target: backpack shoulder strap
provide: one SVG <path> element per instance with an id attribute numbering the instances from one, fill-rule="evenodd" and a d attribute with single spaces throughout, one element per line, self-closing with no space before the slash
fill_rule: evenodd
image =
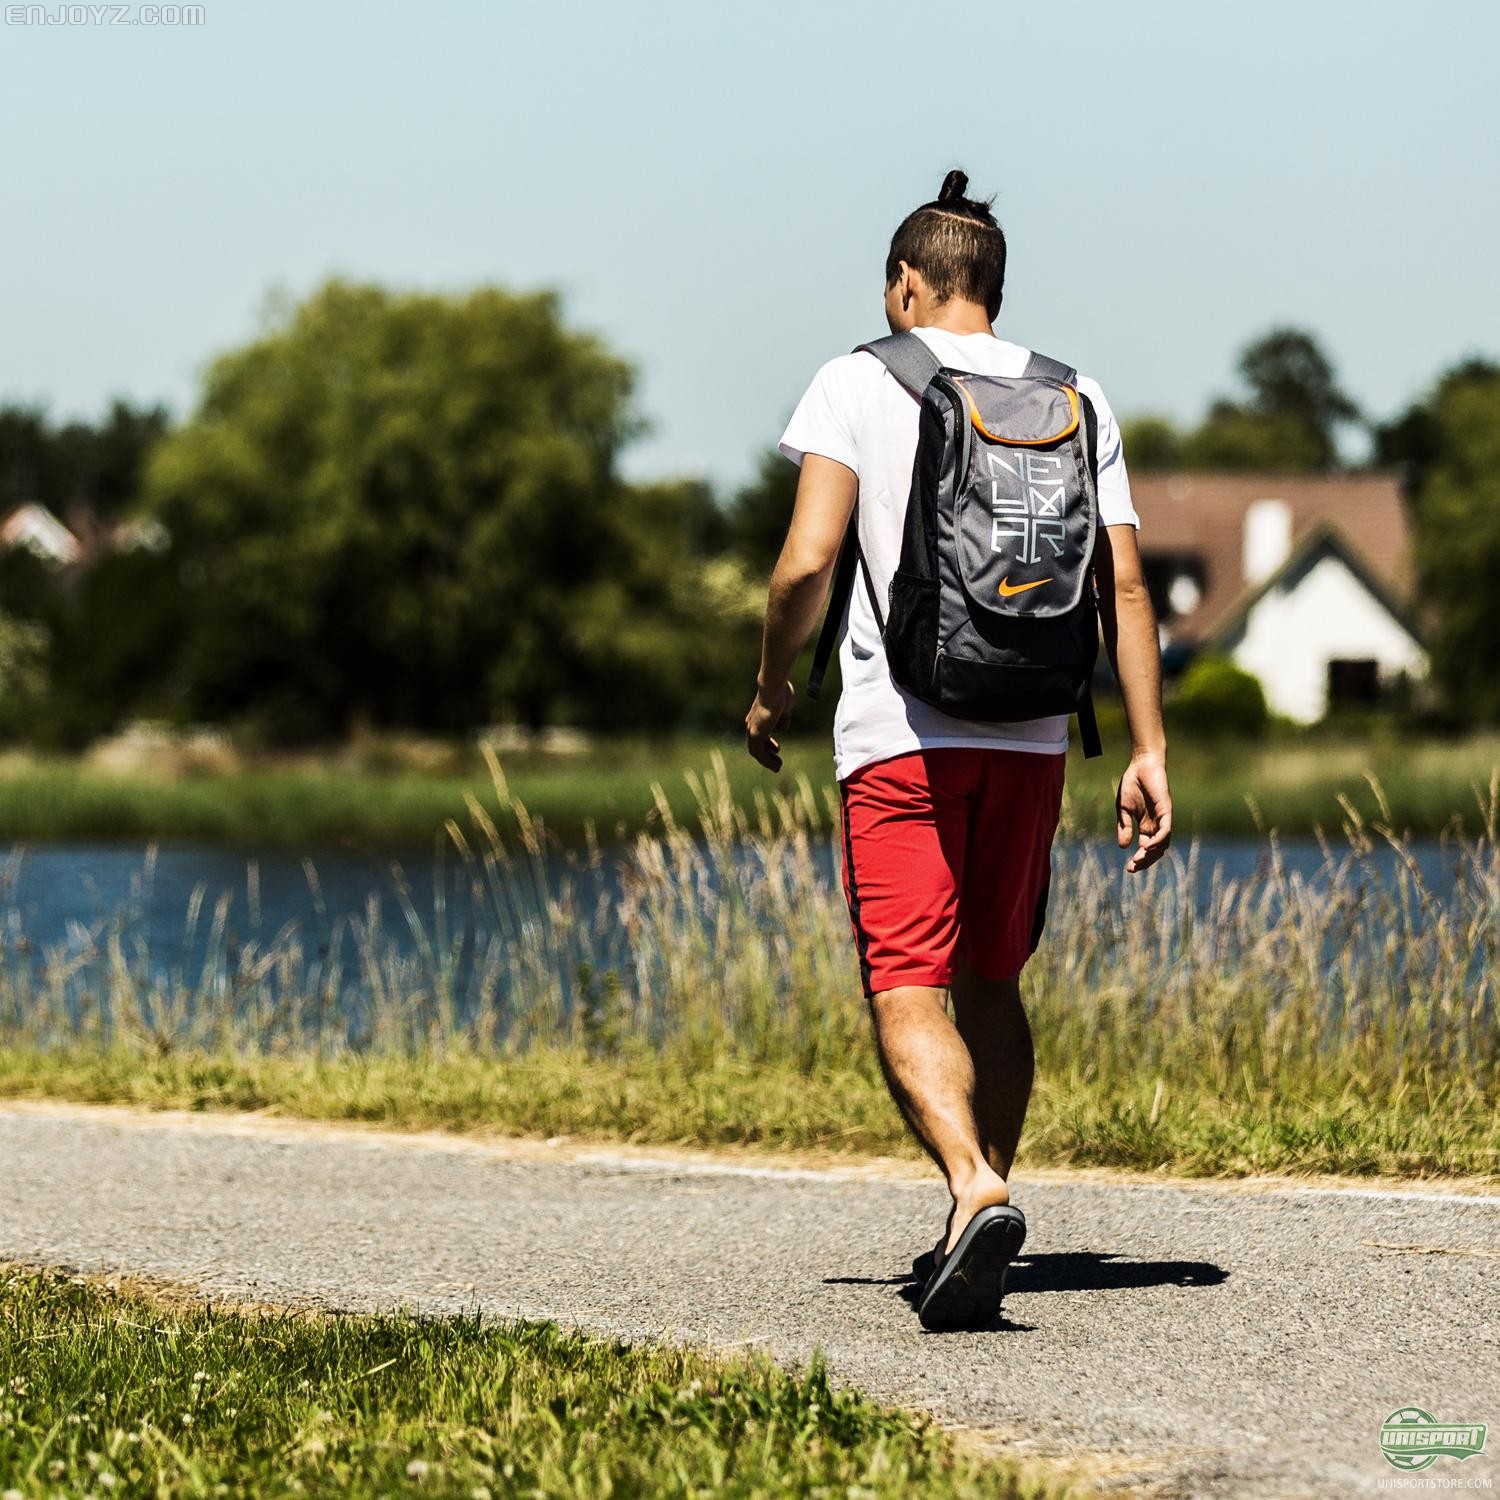
<path id="1" fill-rule="evenodd" d="M 1076 369 L 1060 361 L 1033 351 L 1023 372 L 1023 377 L 1048 379 L 1071 385 L 1076 385 L 1077 375 Z"/>
<path id="2" fill-rule="evenodd" d="M 1103 754 L 1091 682 L 1085 683 L 1077 709 L 1077 715 L 1084 758 L 1096 758 Z M 1097 494 L 1098 476 L 1097 453 L 1097 414 L 1089 396 L 1080 393 L 1083 436 L 1089 482 L 1092 488 L 1097 521 Z M 1056 377 L 1076 386 L 1076 371 L 1069 370 L 1066 376 Z M 1033 354 L 1033 362 L 1044 357 Z M 1033 373 L 1028 365 L 1028 374 Z"/>
<path id="3" fill-rule="evenodd" d="M 820 698 L 824 679 L 855 584 L 857 571 L 863 578 L 880 635 L 884 637 L 885 623 L 869 568 L 858 540 L 858 504 L 850 518 L 837 560 L 822 627 L 815 648 L 813 661 L 807 681 L 808 696 L 815 700 Z"/>
<path id="4" fill-rule="evenodd" d="M 933 377 L 942 367 L 941 361 L 918 336 L 910 332 L 903 332 L 858 345 L 853 352 L 868 352 L 881 361 L 900 384 L 919 400 Z"/>
<path id="5" fill-rule="evenodd" d="M 858 505 L 852 513 L 835 568 L 833 579 L 807 685 L 809 698 L 819 699 L 825 675 L 857 576 L 862 576 L 879 630 L 883 637 L 885 622 L 871 575 L 858 539 Z M 921 339 L 908 331 L 861 344 L 852 352 L 868 352 L 878 359 L 904 388 L 920 401 L 933 376 L 942 368 L 941 362 Z"/>

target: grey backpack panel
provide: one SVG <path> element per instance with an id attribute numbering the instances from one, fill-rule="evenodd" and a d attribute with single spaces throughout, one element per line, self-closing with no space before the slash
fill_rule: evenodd
<path id="1" fill-rule="evenodd" d="M 1096 507 L 1090 468 L 1078 444 L 1064 441 L 1041 445 L 1036 440 L 1082 421 L 1075 392 L 1039 379 L 952 378 L 974 405 L 986 428 L 1012 441 L 991 441 L 978 432 L 972 419 L 966 433 L 965 481 L 956 498 L 955 528 L 959 581 L 973 607 L 1001 614 L 1040 618 L 1063 615 L 1075 609 L 1090 581 L 1089 568 L 1095 543 Z M 1018 445 L 1017 438 L 1037 446 Z"/>

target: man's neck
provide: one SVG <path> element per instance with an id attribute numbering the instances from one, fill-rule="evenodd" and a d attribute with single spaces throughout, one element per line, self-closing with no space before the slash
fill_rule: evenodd
<path id="1" fill-rule="evenodd" d="M 959 335 L 983 333 L 993 336 L 993 328 L 984 308 L 977 303 L 953 298 L 931 311 L 927 317 L 918 321 L 915 326 L 936 328 Z"/>

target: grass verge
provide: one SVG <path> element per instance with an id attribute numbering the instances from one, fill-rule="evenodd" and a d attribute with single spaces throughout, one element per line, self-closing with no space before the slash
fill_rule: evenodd
<path id="1" fill-rule="evenodd" d="M 716 1360 L 680 1349 L 605 1343 L 542 1325 L 495 1325 L 469 1316 L 443 1320 L 222 1309 L 52 1272 L 13 1267 L 0 1273 L 0 1469 L 11 1495 L 182 1496 L 388 1495 L 580 1497 L 809 1495 L 849 1497 L 1048 1497 L 1065 1493 L 1051 1482 L 969 1454 L 933 1426 L 831 1386 L 820 1363 L 790 1374 L 761 1359 Z"/>
<path id="2" fill-rule="evenodd" d="M 455 752 L 444 765 L 420 771 L 349 752 L 332 751 L 322 758 L 251 761 L 237 768 L 178 773 L 111 772 L 69 760 L 11 756 L 0 767 L 0 823 L 11 840 L 190 840 L 314 851 L 322 845 L 406 850 L 426 847 L 447 818 L 466 818 L 466 797 L 475 797 L 503 827 L 513 826 L 482 761 L 471 752 Z M 1407 741 L 1393 735 L 1383 739 L 1296 738 L 1253 743 L 1186 743 L 1173 750 L 1172 779 L 1180 834 L 1254 835 L 1267 825 L 1295 835 L 1339 826 L 1344 796 L 1371 817 L 1379 810 L 1368 779 L 1381 783 L 1387 820 L 1397 829 L 1432 836 L 1460 820 L 1472 830 L 1481 824 L 1474 789 L 1486 787 L 1500 761 L 1500 741 L 1488 736 L 1459 741 Z M 716 745 L 727 753 L 729 794 L 740 807 L 804 774 L 819 793 L 832 784 L 832 761 L 825 742 L 790 740 L 783 777 L 771 778 L 745 756 L 737 742 L 686 739 L 659 744 L 633 741 L 603 742 L 578 756 L 506 755 L 504 764 L 512 793 L 565 842 L 578 843 L 591 823 L 605 837 L 633 833 L 659 823 L 656 783 L 676 817 L 691 819 L 696 804 L 682 773 L 700 768 Z M 1125 742 L 1117 729 L 1108 756 L 1092 763 L 1069 757 L 1070 824 L 1080 833 L 1107 834 L 1112 826 L 1113 784 L 1125 756 Z"/>
<path id="3" fill-rule="evenodd" d="M 0 1095 L 205 1111 L 267 1110 L 307 1120 L 375 1123 L 390 1127 L 668 1145 L 741 1147 L 847 1156 L 918 1156 L 887 1094 L 872 1056 L 859 1052 L 846 1068 L 803 1071 L 790 1064 L 644 1052 L 628 1058 L 600 1059 L 572 1049 L 544 1049 L 511 1059 L 452 1054 L 388 1059 L 182 1055 L 151 1059 L 132 1049 L 35 1051 L 0 1047 Z M 1349 1079 L 1340 1091 L 1249 1088 L 1238 1097 L 1201 1083 L 1100 1081 L 1080 1071 L 1040 1077 L 1023 1144 L 1021 1168 L 1070 1165 L 1165 1171 L 1178 1175 L 1240 1176 L 1267 1173 L 1500 1178 L 1500 1104 L 1477 1086 L 1426 1087 L 1416 1078 L 1393 1095 Z"/>

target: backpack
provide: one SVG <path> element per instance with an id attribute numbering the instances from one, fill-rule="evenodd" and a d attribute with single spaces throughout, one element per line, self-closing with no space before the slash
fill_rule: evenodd
<path id="1" fill-rule="evenodd" d="M 857 505 L 844 538 L 808 685 L 809 696 L 817 699 L 858 568 L 869 595 L 893 680 L 909 694 L 955 718 L 984 722 L 1006 722 L 1077 713 L 1085 757 L 1101 754 L 1090 686 L 1098 647 L 1097 599 L 1092 571 L 1098 527 L 1095 411 L 1076 387 L 1076 370 L 1033 352 L 1022 377 L 985 376 L 946 368 L 916 335 L 902 332 L 858 347 L 874 355 L 921 404 L 919 437 L 898 562 L 883 612 L 858 538 Z"/>

